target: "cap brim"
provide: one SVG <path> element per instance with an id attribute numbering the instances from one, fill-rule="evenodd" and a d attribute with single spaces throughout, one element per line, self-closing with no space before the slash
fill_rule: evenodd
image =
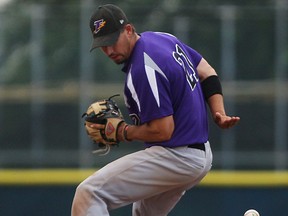
<path id="1" fill-rule="evenodd" d="M 98 37 L 94 37 L 93 40 L 92 45 L 90 51 L 90 52 L 96 48 L 104 46 L 110 46 L 117 42 L 118 38 L 120 34 L 120 31 L 117 31 L 108 35 Z"/>

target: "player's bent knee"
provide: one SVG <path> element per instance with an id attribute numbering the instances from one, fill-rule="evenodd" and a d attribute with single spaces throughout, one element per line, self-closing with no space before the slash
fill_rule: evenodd
<path id="1" fill-rule="evenodd" d="M 77 204 L 82 203 L 88 201 L 89 197 L 91 197 L 91 193 L 89 189 L 89 186 L 86 184 L 82 183 L 78 185 L 75 192 L 74 198 L 73 205 L 79 205 Z"/>
<path id="2" fill-rule="evenodd" d="M 88 180 L 84 181 L 77 186 L 74 199 L 78 202 L 88 202 L 92 199 L 96 199 L 101 197 L 101 192 L 96 188 L 99 188 L 95 180 L 92 185 Z"/>
<path id="3" fill-rule="evenodd" d="M 90 191 L 91 186 L 88 185 L 83 182 L 77 186 L 74 197 L 72 205 L 72 215 L 84 215 L 83 212 L 85 212 L 87 208 L 88 203 L 90 203 L 91 195 L 92 191 Z"/>
<path id="4" fill-rule="evenodd" d="M 81 196 L 86 196 L 90 193 L 91 193 L 89 188 L 91 188 L 89 185 L 83 182 L 81 183 L 77 186 L 75 196 L 79 196 L 83 197 Z"/>

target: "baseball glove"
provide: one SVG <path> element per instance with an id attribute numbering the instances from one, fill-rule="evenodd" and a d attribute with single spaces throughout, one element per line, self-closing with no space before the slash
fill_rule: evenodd
<path id="1" fill-rule="evenodd" d="M 111 146 L 119 145 L 119 141 L 117 138 L 117 133 L 119 126 L 124 120 L 120 110 L 116 103 L 112 98 L 120 95 L 115 95 L 107 99 L 102 100 L 94 102 L 89 106 L 87 110 L 82 116 L 85 120 L 85 127 L 88 135 L 93 141 L 99 145 L 100 149 L 93 151 L 93 153 L 102 153 L 102 155 L 108 154 L 110 150 Z M 91 124 L 101 124 L 105 125 L 105 129 L 100 130 L 91 127 L 90 128 Z"/>

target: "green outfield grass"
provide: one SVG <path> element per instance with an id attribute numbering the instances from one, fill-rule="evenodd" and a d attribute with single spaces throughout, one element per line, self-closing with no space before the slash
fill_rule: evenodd
<path id="1" fill-rule="evenodd" d="M 78 184 L 88 176 L 94 173 L 98 169 L 4 169 L 0 170 L 0 185 L 74 185 Z M 231 187 L 235 186 L 246 187 L 267 187 L 271 186 L 275 187 L 284 187 L 288 186 L 288 171 L 211 171 L 200 184 L 200 186 L 223 187 Z"/>

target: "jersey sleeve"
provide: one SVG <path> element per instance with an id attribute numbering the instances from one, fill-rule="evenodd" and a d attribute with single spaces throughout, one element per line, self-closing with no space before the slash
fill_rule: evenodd
<path id="1" fill-rule="evenodd" d="M 188 53 L 189 53 L 192 58 L 193 63 L 195 67 L 196 68 L 199 64 L 202 58 L 203 58 L 202 55 L 192 48 L 188 46 L 185 44 L 183 44 L 183 45 Z"/>

